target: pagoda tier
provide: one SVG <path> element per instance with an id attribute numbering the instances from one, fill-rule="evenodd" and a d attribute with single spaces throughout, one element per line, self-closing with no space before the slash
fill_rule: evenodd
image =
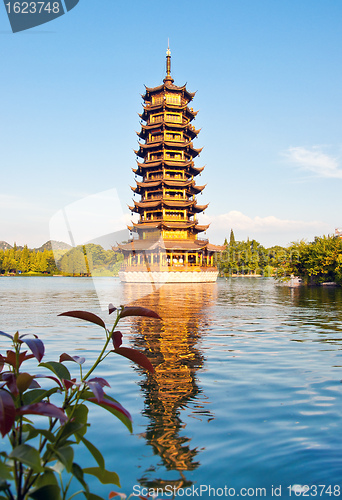
<path id="1" fill-rule="evenodd" d="M 200 174 L 204 169 L 204 167 L 198 168 L 194 167 L 193 161 L 191 160 L 185 162 L 177 161 L 170 162 L 172 161 L 158 160 L 160 161 L 147 161 L 144 163 L 137 162 L 138 168 L 136 169 L 132 169 L 135 174 L 143 177 L 144 181 L 150 179 L 162 178 L 166 180 L 175 179 L 184 180 L 191 179 Z"/>
<path id="2" fill-rule="evenodd" d="M 192 179 L 185 181 L 175 179 L 173 180 L 162 180 L 142 182 L 137 182 L 137 187 L 131 187 L 132 191 L 137 194 L 147 194 L 147 198 L 153 197 L 154 189 L 155 189 L 159 192 L 160 189 L 167 188 L 171 188 L 186 189 L 188 196 L 200 193 L 205 187 L 205 185 L 201 186 L 197 186 Z"/>
<path id="3" fill-rule="evenodd" d="M 185 86 L 176 86 L 171 76 L 171 58 L 169 48 L 167 54 L 167 73 L 162 85 L 153 88 L 147 87 L 143 97 L 143 112 L 139 115 L 141 119 L 141 130 L 137 134 L 140 141 L 135 153 L 137 157 L 137 168 L 132 169 L 136 177 L 140 177 L 132 191 L 141 197 L 128 206 L 132 213 L 137 213 L 140 218 L 127 228 L 138 237 L 118 247 L 124 254 L 124 270 L 120 276 L 123 281 L 151 281 L 149 274 L 152 268 L 156 273 L 154 278 L 157 282 L 165 280 L 165 272 L 173 275 L 171 281 L 215 281 L 217 276 L 214 260 L 215 254 L 223 249 L 209 244 L 208 240 L 198 239 L 198 235 L 206 231 L 210 225 L 200 225 L 196 216 L 207 208 L 208 204 L 198 205 L 196 195 L 202 192 L 205 185 L 197 186 L 194 178 L 203 172 L 204 167 L 195 167 L 194 159 L 200 155 L 202 148 L 195 148 L 193 143 L 200 131 L 191 124 L 198 112 L 189 106 L 195 95 L 187 90 Z"/>
<path id="4" fill-rule="evenodd" d="M 200 130 L 201 129 L 197 129 L 189 123 L 182 124 L 178 123 L 171 123 L 173 124 L 165 123 L 154 123 L 150 124 L 141 124 L 141 132 L 136 132 L 139 137 L 144 140 L 156 140 L 156 136 L 161 135 L 166 135 L 176 129 L 177 129 L 177 132 L 183 133 L 184 136 L 192 140 L 199 134 Z"/>

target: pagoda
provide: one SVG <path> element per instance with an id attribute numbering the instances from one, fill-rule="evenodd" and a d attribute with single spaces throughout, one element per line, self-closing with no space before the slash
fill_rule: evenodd
<path id="1" fill-rule="evenodd" d="M 187 90 L 185 86 L 176 86 L 171 75 L 171 54 L 168 47 L 166 58 L 166 74 L 162 85 L 153 88 L 145 87 L 143 111 L 140 115 L 141 123 L 139 149 L 135 151 L 138 158 L 136 167 L 133 171 L 136 177 L 136 186 L 131 188 L 135 195 L 140 195 L 139 201 L 134 200 L 134 205 L 129 207 L 132 213 L 139 213 L 139 220 L 127 228 L 137 237 L 118 247 L 124 254 L 124 262 L 118 277 L 125 282 L 216 282 L 218 271 L 215 265 L 215 254 L 223 250 L 223 247 L 214 246 L 206 239 L 200 239 L 199 235 L 210 226 L 198 224 L 197 215 L 205 210 L 209 204 L 201 205 L 197 204 L 196 195 L 202 192 L 204 185 L 196 185 L 195 178 L 205 169 L 195 167 L 194 160 L 200 153 L 202 149 L 195 149 L 193 142 L 199 132 L 191 123 L 198 113 L 189 106 L 195 95 Z"/>

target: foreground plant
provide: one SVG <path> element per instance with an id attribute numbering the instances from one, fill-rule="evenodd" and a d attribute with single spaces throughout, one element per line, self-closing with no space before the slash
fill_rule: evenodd
<path id="1" fill-rule="evenodd" d="M 70 499 L 82 493 L 88 500 L 103 499 L 90 491 L 86 479 L 87 474 L 94 476 L 103 484 L 113 484 L 120 486 L 119 479 L 116 473 L 106 470 L 104 458 L 95 445 L 85 438 L 88 427 L 88 403 L 100 406 L 117 418 L 132 432 L 132 420 L 129 412 L 104 391 L 111 385 L 102 377 L 90 377 L 98 365 L 111 353 L 118 354 L 131 360 L 153 373 L 153 366 L 145 355 L 134 349 L 122 346 L 122 333 L 115 330 L 120 319 L 129 316 L 144 316 L 161 319 L 154 311 L 139 307 L 121 307 L 117 309 L 110 303 L 109 315 L 116 311 L 116 319 L 111 329 L 107 329 L 103 320 L 95 314 L 84 311 L 69 311 L 60 315 L 81 319 L 96 324 L 105 330 L 105 343 L 94 364 L 84 373 L 85 358 L 62 353 L 58 361 L 42 362 L 45 350 L 43 342 L 36 336 L 30 338 L 17 332 L 14 336 L 0 331 L 0 335 L 10 339 L 12 343 L 12 349 L 7 351 L 6 356 L 0 356 L 0 433 L 9 439 L 9 452 L 4 451 L 0 452 L 0 500 L 25 500 L 29 498 L 40 500 L 67 500 L 71 482 L 74 478 L 81 484 L 81 489 L 69 497 Z M 74 461 L 74 447 L 82 443 L 94 458 L 95 466 L 84 468 Z M 47 374 L 30 374 L 22 369 L 23 363 L 35 358 L 38 362 L 38 366 L 47 369 Z M 71 362 L 79 365 L 79 380 L 73 378 L 64 363 Z M 41 424 L 42 419 L 36 424 L 30 419 L 34 416 L 46 417 L 46 426 Z M 42 379 L 48 379 L 50 388 L 41 387 Z"/>

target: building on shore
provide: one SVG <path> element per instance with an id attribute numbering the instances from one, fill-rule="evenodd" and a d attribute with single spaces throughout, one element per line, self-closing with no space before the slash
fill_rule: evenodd
<path id="1" fill-rule="evenodd" d="M 129 207 L 132 213 L 139 213 L 139 220 L 128 227 L 134 237 L 128 243 L 117 246 L 124 253 L 124 262 L 119 275 L 122 282 L 216 282 L 218 272 L 215 261 L 217 253 L 222 251 L 223 247 L 210 244 L 208 240 L 199 237 L 209 226 L 198 224 L 197 215 L 205 210 L 209 204 L 199 205 L 195 196 L 203 191 L 205 185 L 197 185 L 195 178 L 205 169 L 195 167 L 194 160 L 202 150 L 194 148 L 193 141 L 200 132 L 191 124 L 198 113 L 189 106 L 195 95 L 187 90 L 185 86 L 176 86 L 171 75 L 171 54 L 168 48 L 166 59 L 166 74 L 162 85 L 152 88 L 147 87 L 144 96 L 143 112 L 139 115 L 141 119 L 141 129 L 138 135 L 141 140 L 137 152 L 137 168 L 133 169 L 136 177 L 136 186 L 131 188 L 135 195 L 140 195 L 139 201 L 134 200 L 134 205 Z"/>

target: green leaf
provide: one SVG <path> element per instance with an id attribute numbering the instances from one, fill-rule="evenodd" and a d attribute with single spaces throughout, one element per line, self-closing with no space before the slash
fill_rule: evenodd
<path id="1" fill-rule="evenodd" d="M 89 491 L 88 486 L 84 479 L 83 469 L 76 463 L 73 463 L 72 466 L 72 473 L 76 479 L 80 482 L 85 489 L 88 495 Z"/>
<path id="2" fill-rule="evenodd" d="M 83 469 L 83 473 L 94 475 L 103 484 L 114 484 L 120 487 L 121 487 L 118 475 L 114 472 L 111 472 L 106 470 L 99 467 L 92 467 Z"/>
<path id="3" fill-rule="evenodd" d="M 55 455 L 65 467 L 67 471 L 67 472 L 71 472 L 73 461 L 74 455 L 74 451 L 72 447 L 70 446 L 66 446 L 58 449 L 53 449 Z"/>
<path id="4" fill-rule="evenodd" d="M 40 454 L 36 449 L 29 445 L 25 444 L 21 444 L 12 450 L 9 457 L 15 459 L 31 468 L 35 472 L 43 472 L 43 469 L 41 465 Z"/>
<path id="5" fill-rule="evenodd" d="M 96 461 L 100 467 L 104 469 L 105 467 L 105 462 L 103 457 L 100 451 L 89 441 L 83 437 L 82 436 L 81 440 L 85 445 Z"/>
<path id="6" fill-rule="evenodd" d="M 34 379 L 34 375 L 29 375 L 31 374 L 27 373 L 21 372 L 23 373 L 19 373 L 19 374 L 16 381 L 18 389 L 20 393 L 24 393 L 30 386 L 32 382 Z"/>
<path id="7" fill-rule="evenodd" d="M 61 363 L 50 361 L 51 362 L 41 363 L 38 365 L 49 369 L 50 370 L 61 380 L 65 379 L 70 381 L 71 377 L 69 370 Z"/>
<path id="8" fill-rule="evenodd" d="M 60 487 L 57 485 L 49 484 L 51 485 L 45 485 L 41 487 L 36 489 L 28 495 L 29 497 L 34 499 L 35 500 L 62 500 L 62 498 L 60 492 Z"/>
<path id="9" fill-rule="evenodd" d="M 33 426 L 34 425 L 28 424 L 24 424 L 23 427 L 23 437 L 25 441 L 27 441 L 34 438 L 38 435 L 41 434 L 51 442 L 55 442 L 55 437 L 53 433 L 45 429 L 38 429 Z"/>
<path id="10" fill-rule="evenodd" d="M 74 420 L 79 423 L 83 424 L 83 426 L 75 433 L 75 437 L 78 444 L 80 441 L 81 437 L 85 435 L 87 431 L 87 427 L 88 415 L 89 410 L 87 406 L 83 404 L 82 404 L 76 407 L 74 406 L 70 406 L 66 408 L 66 412 L 69 417 L 69 419 L 72 414 Z"/>
<path id="11" fill-rule="evenodd" d="M 72 435 L 78 436 L 79 432 L 83 432 L 84 424 L 75 420 L 75 421 L 68 422 L 68 423 L 63 426 L 62 431 L 60 435 L 61 442 L 61 446 L 64 446 L 63 442 L 64 443 L 66 439 Z"/>
<path id="12" fill-rule="evenodd" d="M 43 474 L 40 475 L 35 483 L 35 488 L 37 489 L 47 485 L 58 485 L 58 482 L 56 477 L 54 473 L 51 469 L 46 469 Z"/>
<path id="13" fill-rule="evenodd" d="M 92 493 L 88 493 L 86 496 L 87 500 L 103 500 L 103 497 L 99 497 L 98 495 Z"/>
<path id="14" fill-rule="evenodd" d="M 58 388 L 57 387 L 49 390 L 41 389 L 34 389 L 25 393 L 23 396 L 23 405 L 26 405 L 36 403 L 41 401 L 45 398 L 49 397 L 56 392 L 57 392 Z"/>
<path id="15" fill-rule="evenodd" d="M 11 468 L 7 465 L 0 461 L 0 476 L 1 480 L 11 480 L 13 479 L 11 471 Z"/>

